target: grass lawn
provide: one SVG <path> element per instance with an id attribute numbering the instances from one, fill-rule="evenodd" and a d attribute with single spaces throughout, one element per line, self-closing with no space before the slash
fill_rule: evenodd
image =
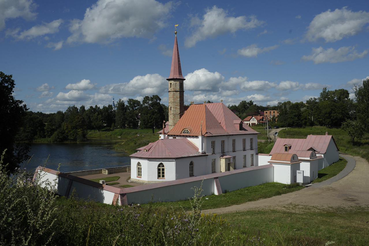
<path id="1" fill-rule="evenodd" d="M 121 178 L 118 176 L 113 176 L 109 177 L 96 179 L 91 179 L 91 181 L 98 182 L 101 180 L 105 180 L 106 183 L 111 182 L 113 182 L 118 180 Z"/>
<path id="2" fill-rule="evenodd" d="M 368 208 L 356 208 L 344 209 L 342 208 L 328 209 L 300 206 L 289 206 L 282 210 L 267 210 L 240 212 L 221 215 L 221 218 L 226 219 L 229 223 L 231 228 L 236 229 L 240 235 L 244 234 L 259 235 L 254 245 L 347 245 L 368 245 L 369 239 L 369 212 Z M 257 241 L 263 242 L 261 244 Z"/>
<path id="3" fill-rule="evenodd" d="M 277 183 L 267 183 L 256 186 L 248 187 L 230 192 L 225 193 L 221 195 L 214 195 L 206 196 L 202 198 L 202 209 L 208 209 L 224 207 L 240 204 L 251 201 L 255 201 L 261 199 L 283 194 L 288 193 L 302 189 L 303 187 L 296 185 L 288 185 Z M 154 207 L 163 207 L 182 208 L 186 210 L 191 210 L 191 205 L 189 200 L 183 200 L 185 201 L 169 202 L 161 202 L 149 204 Z M 145 206 L 149 206 L 149 205 L 142 205 Z"/>
<path id="4" fill-rule="evenodd" d="M 343 170 L 346 166 L 347 162 L 345 159 L 341 158 L 339 158 L 341 159 L 337 162 L 323 169 L 318 172 L 318 178 L 313 181 L 313 183 L 318 183 L 329 179 L 335 176 Z"/>

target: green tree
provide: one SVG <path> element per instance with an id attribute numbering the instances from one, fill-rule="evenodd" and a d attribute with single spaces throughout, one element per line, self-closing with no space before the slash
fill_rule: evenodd
<path id="1" fill-rule="evenodd" d="M 127 104 L 126 116 L 127 122 L 127 127 L 129 128 L 136 129 L 138 128 L 140 115 L 141 102 L 137 100 L 133 99 L 128 99 Z"/>
<path id="2" fill-rule="evenodd" d="M 119 100 L 116 105 L 116 110 L 115 123 L 116 127 L 121 128 L 125 128 L 126 126 L 126 106 L 123 100 Z"/>
<path id="3" fill-rule="evenodd" d="M 356 110 L 357 118 L 360 123 L 364 128 L 365 132 L 369 132 L 369 79 L 365 79 L 367 80 L 364 80 L 362 86 L 358 87 L 355 88 L 355 93 L 357 105 Z"/>
<path id="4" fill-rule="evenodd" d="M 145 96 L 142 102 L 141 109 L 141 116 L 140 118 L 141 122 L 140 127 L 143 128 L 151 128 L 153 127 L 158 128 L 162 128 L 162 123 L 165 119 L 164 110 L 161 104 L 160 105 L 161 99 L 158 95 L 154 95 L 150 97 L 149 96 Z"/>
<path id="5" fill-rule="evenodd" d="M 352 145 L 353 144 L 355 144 L 355 140 L 360 140 L 363 136 L 364 132 L 364 128 L 362 124 L 358 121 L 348 120 L 342 124 L 342 129 L 346 131 L 351 138 Z"/>
<path id="6" fill-rule="evenodd" d="M 15 141 L 16 136 L 22 126 L 23 122 L 27 109 L 26 105 L 20 100 L 16 100 L 13 95 L 15 84 L 14 80 L 12 79 L 12 75 L 7 75 L 0 71 L 0 152 L 2 153 L 5 149 L 7 150 L 4 156 L 4 163 L 8 163 L 7 170 L 12 173 L 19 165 L 22 162 L 28 158 L 29 147 L 26 145 L 17 144 Z"/>

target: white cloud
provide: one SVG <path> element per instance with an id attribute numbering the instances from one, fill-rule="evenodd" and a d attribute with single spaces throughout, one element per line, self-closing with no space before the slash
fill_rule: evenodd
<path id="1" fill-rule="evenodd" d="M 302 15 L 298 15 L 294 18 L 299 19 L 303 18 L 300 16 Z"/>
<path id="2" fill-rule="evenodd" d="M 55 88 L 53 87 L 51 87 L 47 84 L 49 83 L 46 83 L 42 84 L 39 88 L 38 86 L 37 91 L 44 92 L 44 91 L 48 91 Z"/>
<path id="3" fill-rule="evenodd" d="M 190 101 L 196 103 L 203 103 L 208 101 L 215 102 L 219 102 L 223 99 L 217 95 L 205 93 L 206 94 L 201 94 L 195 95 L 192 97 Z"/>
<path id="4" fill-rule="evenodd" d="M 53 96 L 53 92 L 47 91 L 43 91 L 41 95 L 40 94 L 39 98 L 52 97 Z"/>
<path id="5" fill-rule="evenodd" d="M 283 90 L 281 91 L 289 90 L 293 90 L 293 91 L 297 90 L 301 88 L 300 84 L 298 82 L 288 81 L 282 81 L 277 87 L 278 90 Z"/>
<path id="6" fill-rule="evenodd" d="M 283 43 L 288 45 L 292 45 L 296 43 L 296 39 L 287 39 L 281 42 L 283 42 Z"/>
<path id="7" fill-rule="evenodd" d="M 24 31 L 19 34 L 19 29 L 13 30 L 8 30 L 7 35 L 7 36 L 11 36 L 15 38 L 20 40 L 27 39 L 29 40 L 37 37 L 49 34 L 57 33 L 59 30 L 60 25 L 62 24 L 63 20 L 59 19 L 53 21 L 49 23 L 45 23 L 42 25 L 35 26 L 31 28 L 28 30 Z"/>
<path id="8" fill-rule="evenodd" d="M 335 63 L 348 61 L 352 61 L 356 59 L 363 58 L 368 54 L 368 50 L 364 50 L 362 53 L 358 53 L 355 48 L 356 47 L 342 47 L 337 50 L 330 48 L 326 50 L 323 49 L 325 48 L 320 47 L 318 48 L 312 48 L 312 54 L 308 56 L 303 56 L 302 59 L 306 61 L 312 61 L 316 64 L 325 63 Z"/>
<path id="9" fill-rule="evenodd" d="M 164 22 L 172 8 L 172 3 L 170 2 L 163 4 L 154 0 L 139 0 L 141 1 L 123 0 L 118 1 L 112 0 L 98 0 L 97 3 L 86 10 L 83 20 L 73 20 L 70 26 L 70 30 L 72 34 L 67 40 L 68 43 L 78 42 L 95 43 L 108 43 L 120 38 L 134 37 L 143 38 L 152 38 L 155 33 L 166 25 Z"/>
<path id="10" fill-rule="evenodd" d="M 278 45 L 276 45 L 268 47 L 262 48 L 258 48 L 256 44 L 251 45 L 246 47 L 247 48 L 239 49 L 237 53 L 242 56 L 249 57 L 256 57 L 260 54 L 263 53 L 268 52 L 277 48 L 278 48 Z"/>
<path id="11" fill-rule="evenodd" d="M 325 87 L 329 88 L 327 87 L 330 87 L 328 85 L 324 85 L 317 83 L 308 83 L 304 85 L 303 84 L 303 89 L 306 90 L 320 90 L 324 88 Z"/>
<path id="12" fill-rule="evenodd" d="M 268 33 L 268 32 L 269 31 L 265 30 L 257 35 L 259 36 L 257 37 L 264 35 Z"/>
<path id="13" fill-rule="evenodd" d="M 192 73 L 187 74 L 185 84 L 184 82 L 185 88 L 185 90 L 190 91 L 217 91 L 219 90 L 219 86 L 224 80 L 224 78 L 220 73 L 216 72 L 213 73 L 204 68 L 197 70 Z"/>
<path id="14" fill-rule="evenodd" d="M 271 97 L 259 94 L 252 94 L 254 95 L 250 95 L 246 97 L 249 100 L 251 100 L 255 102 L 265 102 L 271 99 L 269 98 Z"/>
<path id="15" fill-rule="evenodd" d="M 241 85 L 247 81 L 247 77 L 231 77 L 228 81 L 224 82 L 221 83 L 221 88 L 227 90 L 233 90 L 240 87 Z"/>
<path id="16" fill-rule="evenodd" d="M 352 87 L 357 86 L 361 86 L 363 82 L 363 80 L 369 79 L 369 76 L 365 77 L 367 78 L 361 79 L 354 79 L 348 82 L 347 83 L 348 86 Z"/>
<path id="17" fill-rule="evenodd" d="M 281 101 L 277 100 L 272 100 L 274 101 L 269 101 L 268 100 L 267 105 L 271 106 L 275 106 L 279 104 L 278 103 Z"/>
<path id="18" fill-rule="evenodd" d="M 62 101 L 84 101 L 89 99 L 90 97 L 82 91 L 74 90 L 72 90 L 66 93 L 60 92 L 59 93 L 56 97 L 57 100 Z"/>
<path id="19" fill-rule="evenodd" d="M 353 12 L 345 7 L 334 11 L 329 10 L 318 15 L 313 19 L 309 26 L 306 34 L 306 38 L 310 41 L 315 41 L 321 38 L 328 42 L 334 42 L 342 39 L 346 37 L 352 36 L 357 34 L 362 30 L 365 25 L 369 23 L 369 13 L 364 11 Z"/>
<path id="20" fill-rule="evenodd" d="M 113 84 L 104 86 L 100 89 L 100 93 L 118 94 L 131 97 L 131 96 L 136 95 L 146 96 L 147 95 L 161 95 L 168 90 L 168 83 L 165 78 L 157 74 L 148 74 L 144 76 L 137 76 L 127 83 Z"/>
<path id="21" fill-rule="evenodd" d="M 90 90 L 95 88 L 96 86 L 96 84 L 92 84 L 90 80 L 83 79 L 81 81 L 74 84 L 68 84 L 66 87 L 66 89 L 73 90 Z"/>
<path id="22" fill-rule="evenodd" d="M 317 98 L 317 96 L 311 96 L 305 95 L 302 99 L 302 101 L 306 102 L 307 101 L 310 99 Z"/>
<path id="23" fill-rule="evenodd" d="M 268 90 L 277 86 L 276 84 L 271 82 L 265 81 L 247 81 L 249 82 L 245 82 L 241 85 L 241 89 L 245 91 L 264 91 Z"/>
<path id="24" fill-rule="evenodd" d="M 63 41 L 59 41 L 61 42 L 54 43 L 52 42 L 48 43 L 46 47 L 51 48 L 53 48 L 56 52 L 56 50 L 60 50 L 61 49 L 63 45 Z"/>
<path id="25" fill-rule="evenodd" d="M 227 12 L 223 9 L 214 6 L 210 9 L 206 9 L 206 12 L 203 16 L 202 20 L 196 17 L 191 18 L 191 26 L 197 28 L 192 35 L 186 39 L 185 44 L 186 47 L 191 47 L 195 46 L 197 42 L 204 40 L 208 38 L 213 38 L 226 33 L 234 33 L 239 30 L 246 30 L 255 28 L 263 24 L 263 22 L 258 20 L 255 16 L 246 17 L 246 16 L 233 17 L 229 17 Z"/>
<path id="26" fill-rule="evenodd" d="M 21 17 L 27 20 L 31 20 L 35 18 L 37 14 L 31 11 L 36 7 L 32 0 L 1 0 L 0 3 L 0 31 L 5 28 L 5 22 L 7 19 L 11 19 Z"/>

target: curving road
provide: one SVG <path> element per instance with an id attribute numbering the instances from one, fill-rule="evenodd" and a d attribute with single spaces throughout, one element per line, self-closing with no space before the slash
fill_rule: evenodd
<path id="1" fill-rule="evenodd" d="M 298 205 L 322 207 L 340 207 L 363 206 L 369 206 L 369 163 L 364 159 L 360 157 L 354 157 L 346 155 L 342 155 L 340 156 L 348 160 L 348 164 L 344 170 L 336 176 L 322 183 L 314 184 L 308 188 L 295 192 L 247 203 L 221 208 L 208 210 L 204 210 L 203 213 L 214 213 L 218 214 L 227 213 L 257 209 L 283 209 L 287 205 Z"/>

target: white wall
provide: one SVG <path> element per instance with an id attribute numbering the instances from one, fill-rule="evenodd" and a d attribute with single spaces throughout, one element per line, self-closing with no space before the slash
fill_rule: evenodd
<path id="1" fill-rule="evenodd" d="M 324 155 L 328 163 L 328 165 L 330 165 L 339 160 L 339 153 L 333 141 L 333 139 L 332 138 L 329 144 L 326 152 L 325 155 Z"/>
<path id="2" fill-rule="evenodd" d="M 277 182 L 285 184 L 290 184 L 295 183 L 296 178 L 295 180 L 297 170 L 300 170 L 300 163 L 289 164 L 281 163 L 272 163 L 274 167 L 274 182 Z"/>
<path id="3" fill-rule="evenodd" d="M 175 160 L 173 159 L 147 159 L 131 158 L 131 178 L 134 179 L 146 181 L 159 181 L 157 182 L 164 181 L 168 181 L 175 180 L 176 178 L 176 169 Z M 157 171 L 158 165 L 162 162 L 165 168 L 165 179 L 158 179 L 157 176 Z M 138 178 L 137 175 L 137 163 L 140 162 L 142 166 L 142 178 Z"/>
<path id="4" fill-rule="evenodd" d="M 270 161 L 271 157 L 272 156 L 268 155 L 259 154 L 258 157 L 258 166 L 268 165 L 271 164 L 267 161 Z"/>

